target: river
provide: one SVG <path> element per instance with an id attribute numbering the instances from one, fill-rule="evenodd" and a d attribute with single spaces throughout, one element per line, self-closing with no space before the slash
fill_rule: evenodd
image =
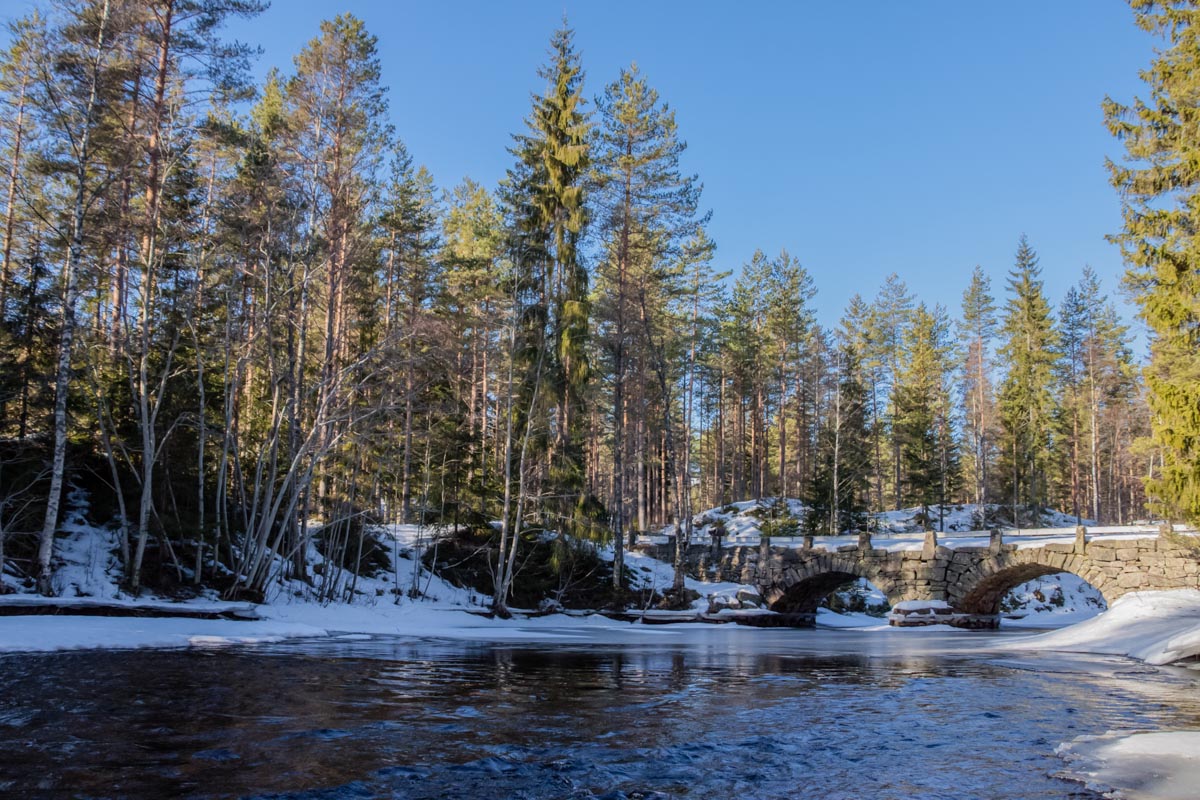
<path id="1" fill-rule="evenodd" d="M 168 651 L 98 651 L 0 656 L 0 797 L 562 798 L 1022 798 L 1096 797 L 1080 785 L 1057 776 L 1065 766 L 1052 752 L 1060 742 L 1109 730 L 1200 728 L 1200 694 L 1195 671 L 1150 667 L 1121 658 L 997 652 L 1002 633 L 749 630 L 725 626 L 666 633 L 633 628 L 625 635 L 561 633 L 558 641 L 488 644 L 380 637 L 309 640 L 266 645 Z"/>

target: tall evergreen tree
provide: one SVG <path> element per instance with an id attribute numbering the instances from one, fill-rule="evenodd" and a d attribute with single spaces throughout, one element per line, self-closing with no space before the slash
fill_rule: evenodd
<path id="1" fill-rule="evenodd" d="M 1010 293 L 1001 327 L 1005 340 L 1000 351 L 1008 368 L 1000 389 L 1000 411 L 1003 433 L 1001 453 L 1005 468 L 1003 478 L 1013 507 L 1014 525 L 1020 525 L 1017 516 L 1023 503 L 1037 511 L 1044 507 L 1048 496 L 1048 471 L 1052 440 L 1052 417 L 1055 405 L 1053 390 L 1058 338 L 1049 304 L 1044 295 L 1038 256 L 1024 235 L 1019 240 L 1015 264 L 1008 281 Z"/>
<path id="2" fill-rule="evenodd" d="M 573 44 L 573 31 L 565 24 L 551 37 L 550 62 L 537 72 L 546 82 L 545 94 L 534 97 L 526 132 L 514 136 L 512 151 L 517 160 L 501 188 L 509 234 L 507 248 L 513 267 L 512 298 L 514 320 L 511 339 L 514 389 L 506 415 L 505 497 L 494 601 L 497 613 L 504 613 L 515 569 L 516 539 L 524 523 L 531 462 L 544 461 L 542 492 L 551 501 L 540 509 L 545 523 L 558 531 L 586 532 L 585 462 L 586 416 L 584 404 L 590 373 L 587 352 L 589 326 L 588 277 L 579 248 L 587 222 L 585 187 L 590 161 L 590 124 L 584 108 L 582 64 Z M 518 485 L 513 497 L 513 471 Z"/>
<path id="3" fill-rule="evenodd" d="M 1146 482 L 1159 514 L 1200 523 L 1200 367 L 1200 256 L 1200 107 L 1195 100 L 1200 87 L 1200 6 L 1193 0 L 1130 0 L 1139 27 L 1167 42 L 1142 75 L 1150 90 L 1150 99 L 1123 104 L 1106 97 L 1104 110 L 1107 127 L 1125 145 L 1124 159 L 1108 163 L 1111 181 L 1122 197 L 1124 228 L 1116 237 L 1128 266 L 1126 281 L 1150 330 L 1150 363 L 1145 372 L 1154 441 L 1161 449 L 1161 471 Z"/>
<path id="4" fill-rule="evenodd" d="M 871 424 L 874 455 L 874 472 L 880 505 L 882 509 L 887 486 L 890 491 L 893 507 L 898 510 L 902 505 L 902 466 L 898 439 L 890 434 L 890 448 L 884 448 L 897 412 L 897 391 L 904 341 L 911 319 L 913 299 L 904 281 L 893 272 L 886 279 L 871 307 L 868 319 L 867 346 L 862 355 L 865 365 L 871 373 Z"/>
<path id="5" fill-rule="evenodd" d="M 925 524 L 932 525 L 929 506 L 939 505 L 939 524 L 944 513 L 943 507 L 958 484 L 958 456 L 951 417 L 950 380 L 954 355 L 949 336 L 949 324 L 944 311 L 940 306 L 931 310 L 921 304 L 915 309 L 905 341 L 905 359 L 896 390 L 896 415 L 893 422 L 893 435 L 898 442 L 902 469 L 902 495 L 904 502 L 921 505 Z"/>
<path id="6" fill-rule="evenodd" d="M 588 276 L 579 248 L 587 221 L 585 186 L 590 160 L 590 124 L 584 111 L 583 74 L 580 59 L 573 46 L 573 31 L 564 26 L 553 35 L 551 63 L 540 72 L 550 87 L 533 112 L 544 177 L 536 202 L 551 243 L 553 382 L 556 403 L 555 434 L 551 459 L 550 478 L 563 501 L 558 504 L 561 525 L 574 528 L 583 523 L 584 485 L 585 393 L 590 374 L 587 352 L 589 324 Z"/>

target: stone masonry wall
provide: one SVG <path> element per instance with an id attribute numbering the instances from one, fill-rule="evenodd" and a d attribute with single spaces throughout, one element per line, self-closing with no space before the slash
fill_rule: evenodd
<path id="1" fill-rule="evenodd" d="M 869 536 L 863 535 L 858 546 L 844 546 L 833 552 L 811 548 L 757 547 L 713 548 L 696 544 L 688 548 L 686 563 L 691 577 L 711 581 L 735 581 L 755 585 L 775 610 L 804 613 L 813 612 L 821 600 L 840 585 L 860 576 L 869 580 L 894 604 L 907 600 L 941 600 L 968 614 L 996 614 L 1003 595 L 1020 583 L 1055 572 L 1072 572 L 1092 584 L 1110 603 L 1131 590 L 1200 588 L 1200 559 L 1164 538 L 1088 539 L 1078 532 L 1074 544 L 1053 544 L 1019 549 L 994 534 L 991 547 L 965 547 L 953 549 L 937 545 L 935 537 L 928 536 L 922 550 L 891 552 L 871 547 Z M 672 544 L 643 548 L 662 559 L 672 558 Z"/>

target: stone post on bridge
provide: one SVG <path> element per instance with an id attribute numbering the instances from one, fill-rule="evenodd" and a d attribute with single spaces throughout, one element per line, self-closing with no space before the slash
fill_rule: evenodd
<path id="1" fill-rule="evenodd" d="M 926 530 L 924 536 L 924 540 L 922 552 L 922 557 L 926 559 L 931 559 L 935 557 L 936 553 L 936 549 L 938 545 L 937 532 L 933 530 Z"/>
<path id="2" fill-rule="evenodd" d="M 1084 554 L 1086 551 L 1086 527 L 1078 524 L 1075 529 L 1075 538 L 1073 552 L 1077 554 Z"/>
<path id="3" fill-rule="evenodd" d="M 858 535 L 858 549 L 863 552 L 869 552 L 872 548 L 872 534 L 868 531 L 860 531 Z"/>
<path id="4" fill-rule="evenodd" d="M 999 555 L 1003 549 L 1003 535 L 1000 529 L 995 528 L 990 530 L 989 551 L 992 555 Z"/>
<path id="5" fill-rule="evenodd" d="M 814 535 L 810 533 L 804 535 L 802 542 L 802 546 L 804 550 L 809 550 L 813 549 L 814 543 Z"/>

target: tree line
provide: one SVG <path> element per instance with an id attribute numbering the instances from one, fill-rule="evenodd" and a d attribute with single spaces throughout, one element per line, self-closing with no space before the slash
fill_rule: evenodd
<path id="1" fill-rule="evenodd" d="M 636 533 L 669 525 L 688 536 L 695 510 L 749 497 L 794 496 L 807 500 L 811 531 L 831 533 L 868 525 L 867 511 L 921 505 L 931 526 L 946 503 L 981 503 L 1017 526 L 1048 505 L 1105 523 L 1145 516 L 1148 485 L 1167 514 L 1181 507 L 1163 487 L 1195 486 L 1194 437 L 1175 444 L 1163 415 L 1186 406 L 1163 383 L 1193 366 L 1165 332 L 1196 321 L 1148 300 L 1155 354 L 1144 384 L 1128 330 L 1091 269 L 1055 306 L 1045 295 L 1036 250 L 1021 236 L 1001 299 L 980 267 L 965 278 L 961 309 L 921 304 L 893 274 L 874 298 L 853 297 L 836 327 L 817 323 L 814 279 L 790 253 L 756 253 L 732 275 L 718 267 L 699 178 L 682 167 L 686 149 L 671 107 L 634 64 L 591 97 L 570 28 L 556 30 L 523 126 L 508 144 L 512 167 L 494 190 L 469 179 L 443 190 L 393 130 L 375 36 L 348 13 L 323 23 L 286 72 L 273 69 L 258 87 L 247 78 L 254 48 L 221 38 L 222 23 L 262 12 L 259 0 L 57 0 L 13 23 L 0 66 L 3 244 L 0 299 L 0 567 L 50 592 L 55 538 L 69 487 L 87 487 L 92 521 L 114 529 L 130 591 L 171 581 L 222 586 L 228 596 L 257 596 L 283 576 L 316 583 L 308 557 L 314 545 L 334 559 L 361 545 L 366 522 L 438 522 L 473 527 L 491 536 L 496 608 L 502 611 L 516 576 L 522 536 L 613 542 L 615 587 L 621 587 L 623 550 Z M 1148 215 L 1132 205 L 1123 245 L 1145 275 L 1182 244 L 1139 250 Z M 1108 113 L 1138 158 L 1150 147 L 1128 111 L 1113 104 Z M 1113 165 L 1114 183 L 1153 206 L 1152 178 Z M 344 596 L 347 586 L 325 574 L 316 589 L 326 600 Z"/>

